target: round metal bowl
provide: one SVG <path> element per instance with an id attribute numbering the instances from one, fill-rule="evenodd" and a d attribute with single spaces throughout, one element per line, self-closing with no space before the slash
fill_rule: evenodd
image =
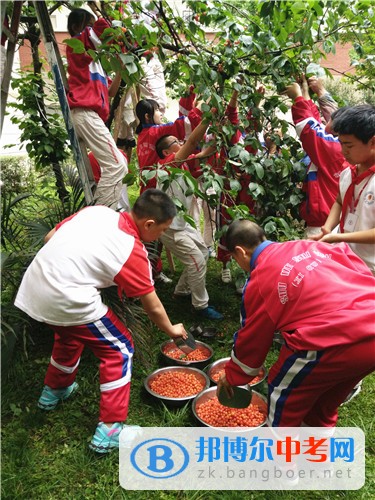
<path id="1" fill-rule="evenodd" d="M 213 378 L 219 371 L 223 370 L 226 364 L 231 358 L 227 357 L 228 358 L 222 358 L 210 364 L 205 368 L 205 372 L 206 372 L 212 384 L 218 384 Z M 260 373 L 261 377 L 260 380 L 254 383 L 252 381 L 249 385 L 252 389 L 258 386 L 263 383 L 266 378 L 267 378 L 268 372 L 264 365 L 261 366 Z"/>
<path id="2" fill-rule="evenodd" d="M 207 358 L 203 360 L 197 361 L 187 361 L 183 359 L 175 359 L 168 355 L 171 351 L 178 349 L 173 340 L 169 340 L 162 343 L 160 347 L 161 356 L 165 364 L 175 366 L 188 366 L 196 368 L 201 369 L 207 366 L 210 362 L 213 356 L 213 350 L 211 346 L 200 341 L 196 340 L 197 348 L 207 353 Z M 182 356 L 185 354 L 181 352 Z"/>
<path id="3" fill-rule="evenodd" d="M 211 387 L 199 393 L 194 399 L 192 405 L 192 410 L 195 417 L 200 424 L 207 427 L 214 427 L 210 425 L 200 418 L 197 413 L 197 408 L 202 404 L 206 402 L 216 396 L 217 386 Z M 252 395 L 251 404 L 257 405 L 262 413 L 264 414 L 264 420 L 262 424 L 256 427 L 250 427 L 253 429 L 261 427 L 266 424 L 268 406 L 267 405 L 267 398 L 255 391 L 252 391 Z M 247 427 L 243 427 L 244 430 L 251 429 Z M 233 429 L 240 429 L 237 427 L 233 427 Z M 227 430 L 231 429 L 230 427 L 226 427 Z M 241 387 L 247 387 L 246 385 Z"/>
<path id="4" fill-rule="evenodd" d="M 163 396 L 153 391 L 150 386 L 150 383 L 160 374 L 168 372 L 177 372 L 189 374 L 193 374 L 204 384 L 204 388 L 202 390 L 209 388 L 210 382 L 206 374 L 202 371 L 198 369 L 192 367 L 172 366 L 161 368 L 156 370 L 146 377 L 144 381 L 144 386 L 147 392 L 158 400 L 161 401 L 170 406 L 175 406 L 177 407 L 185 405 L 188 402 L 193 400 L 197 395 L 197 394 L 192 395 L 187 397 L 175 398 Z"/>

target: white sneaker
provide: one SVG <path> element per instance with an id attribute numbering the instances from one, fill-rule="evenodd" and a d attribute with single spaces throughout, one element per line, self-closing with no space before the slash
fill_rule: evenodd
<path id="1" fill-rule="evenodd" d="M 229 268 L 226 268 L 222 270 L 221 278 L 223 283 L 230 283 L 232 280 L 231 272 Z"/>
<path id="2" fill-rule="evenodd" d="M 159 273 L 159 274 L 154 277 L 154 281 L 158 281 L 164 283 L 171 283 L 172 281 L 173 280 L 168 277 L 162 272 Z"/>

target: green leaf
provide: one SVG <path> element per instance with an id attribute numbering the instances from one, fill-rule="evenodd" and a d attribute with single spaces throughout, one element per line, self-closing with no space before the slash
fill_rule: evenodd
<path id="1" fill-rule="evenodd" d="M 239 192 L 242 188 L 241 184 L 238 180 L 234 179 L 230 179 L 230 189 L 233 191 Z"/>
<path id="2" fill-rule="evenodd" d="M 126 69 L 129 74 L 129 75 L 134 74 L 138 72 L 138 68 L 136 64 L 134 63 L 129 63 L 125 65 L 126 67 Z"/>
<path id="3" fill-rule="evenodd" d="M 264 169 L 262 165 L 258 163 L 256 163 L 255 166 L 255 170 L 257 175 L 259 179 L 263 179 L 265 173 Z"/>
<path id="4" fill-rule="evenodd" d="M 81 54 L 85 52 L 85 47 L 82 41 L 75 38 L 69 38 L 71 39 L 67 39 L 63 40 L 63 43 L 65 43 L 72 49 L 74 53 Z"/>
<path id="5" fill-rule="evenodd" d="M 188 62 L 189 66 L 193 69 L 200 66 L 201 64 L 200 62 L 195 59 L 190 59 Z"/>

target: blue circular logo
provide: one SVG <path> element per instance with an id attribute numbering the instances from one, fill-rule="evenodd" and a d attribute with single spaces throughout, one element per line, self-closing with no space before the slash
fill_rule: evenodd
<path id="1" fill-rule="evenodd" d="M 179 443 L 170 439 L 162 438 L 156 438 L 142 442 L 135 447 L 130 456 L 131 463 L 136 470 L 143 475 L 155 479 L 167 479 L 175 476 L 181 473 L 188 466 L 189 460 L 189 455 L 185 447 Z"/>

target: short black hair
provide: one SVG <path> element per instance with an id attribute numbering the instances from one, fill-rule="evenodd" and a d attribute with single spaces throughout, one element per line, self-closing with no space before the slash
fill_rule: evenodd
<path id="1" fill-rule="evenodd" d="M 170 141 L 170 135 L 164 135 L 158 139 L 155 145 L 155 149 L 159 157 L 160 158 L 164 158 L 163 150 L 166 149 Z"/>
<path id="2" fill-rule="evenodd" d="M 149 218 L 153 218 L 158 225 L 172 219 L 177 215 L 177 211 L 175 203 L 172 200 L 166 193 L 158 189 L 150 188 L 143 192 L 136 201 L 132 209 L 132 210 L 138 219 Z"/>
<path id="3" fill-rule="evenodd" d="M 88 11 L 84 9 L 79 8 L 71 11 L 68 17 L 67 28 L 70 35 L 72 37 L 81 33 L 86 26 L 91 22 L 95 21 L 95 16 Z"/>
<path id="4" fill-rule="evenodd" d="M 139 134 L 143 127 L 143 125 L 147 124 L 146 118 L 146 114 L 151 115 L 151 123 L 154 124 L 153 118 L 155 110 L 159 109 L 159 105 L 157 101 L 153 99 L 143 99 L 138 102 L 135 109 L 136 115 L 140 123 L 139 124 L 136 129 L 136 133 Z"/>
<path id="5" fill-rule="evenodd" d="M 367 144 L 371 138 L 375 136 L 375 106 L 368 104 L 363 104 L 351 107 L 348 107 L 342 112 L 334 116 L 333 120 L 332 127 L 336 134 L 347 135 L 353 135 L 365 144 Z"/>
<path id="6" fill-rule="evenodd" d="M 232 222 L 229 226 L 225 236 L 226 246 L 229 252 L 234 252 L 236 246 L 242 246 L 246 248 L 252 248 L 258 245 L 267 239 L 262 228 L 255 223 L 249 220 L 245 219 L 239 219 Z"/>

